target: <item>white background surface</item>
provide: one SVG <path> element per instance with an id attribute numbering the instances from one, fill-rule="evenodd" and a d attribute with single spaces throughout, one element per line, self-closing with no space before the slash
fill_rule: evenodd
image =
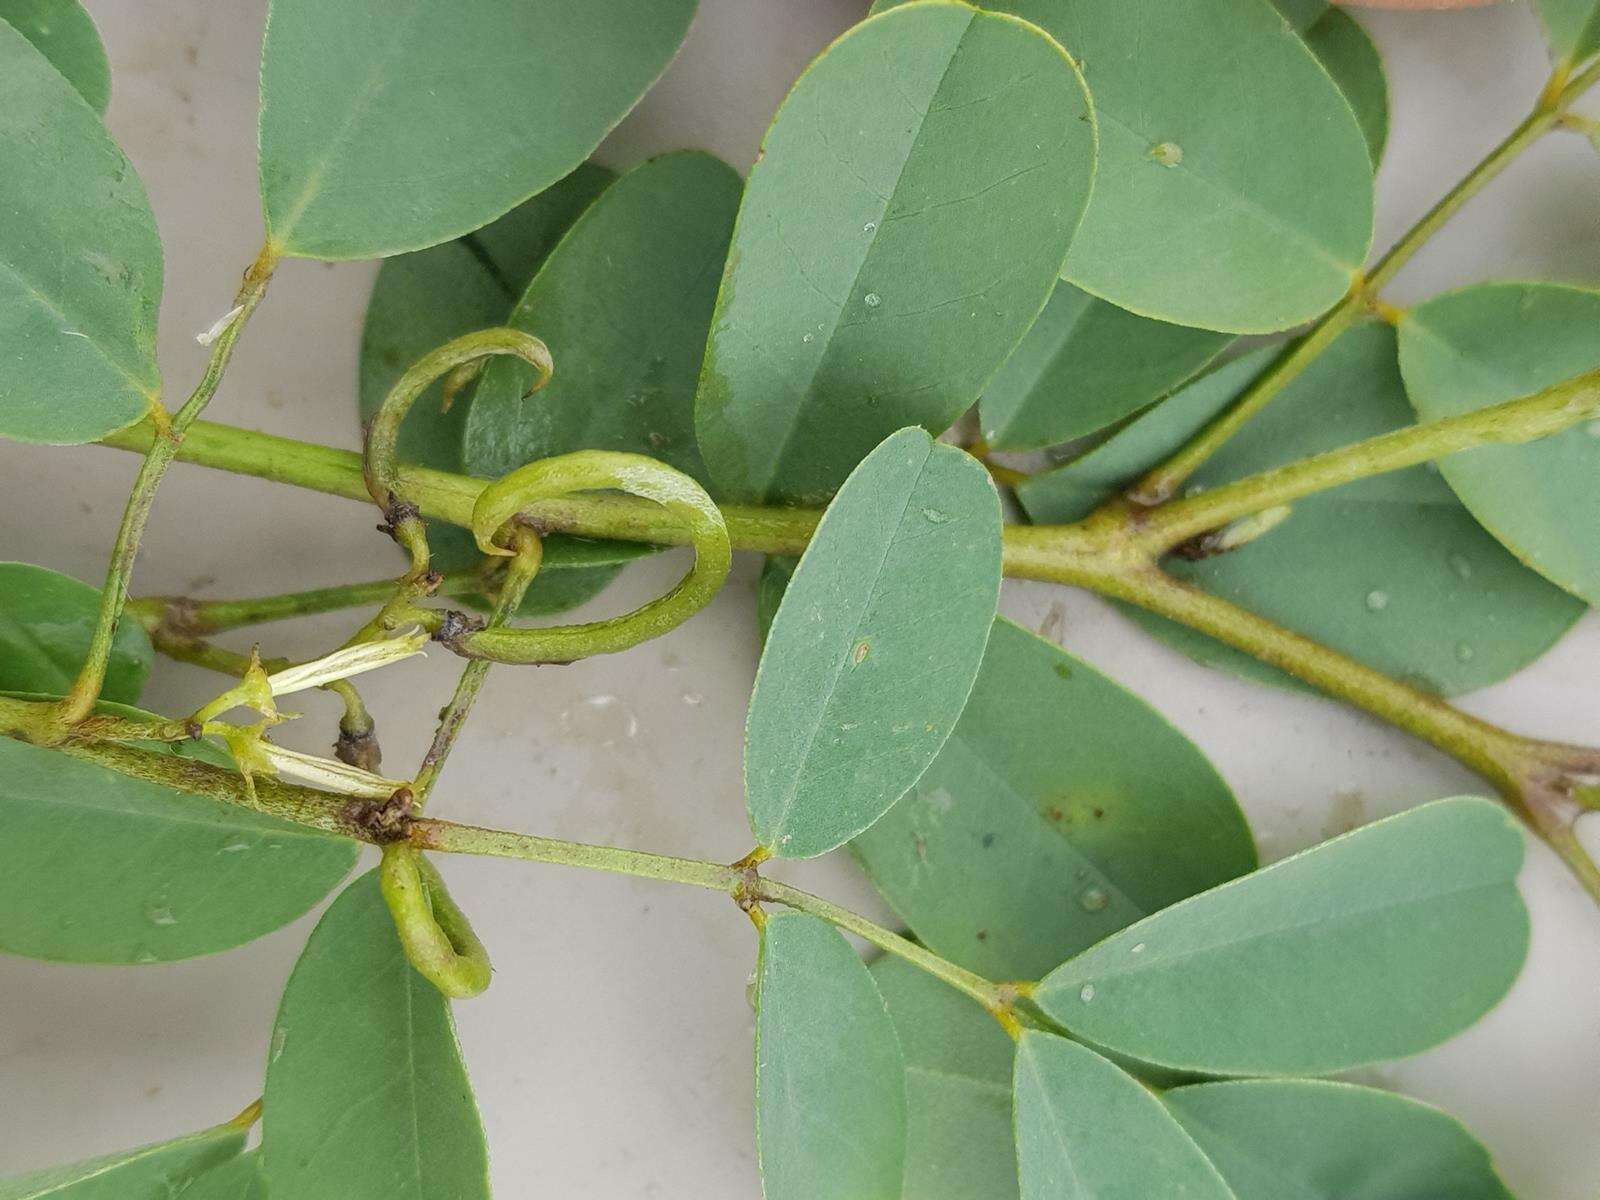
<path id="1" fill-rule="evenodd" d="M 755 950 L 748 922 L 718 895 L 528 864 L 458 861 L 445 869 L 495 955 L 495 986 L 456 1010 L 502 1197 L 757 1197 L 751 1118 L 751 1016 L 744 993 Z M 637 651 L 559 671 L 497 669 L 437 793 L 446 815 L 506 827 L 728 861 L 748 848 L 738 772 L 741 722 L 757 653 L 750 605 L 756 560 L 745 558 L 722 598 L 687 626 Z M 152 968 L 80 968 L 0 958 L 0 1174 L 106 1151 L 214 1123 L 257 1096 L 276 1000 L 310 919 L 242 949 L 201 961 Z M 254 164 L 257 60 L 264 5 L 256 0 L 91 0 L 116 72 L 109 124 L 148 184 L 167 250 L 160 358 L 173 394 L 191 386 L 205 354 L 192 339 L 222 312 L 260 240 Z M 1095 599 L 1043 585 L 1008 583 L 1003 607 L 1148 697 L 1215 759 L 1274 857 L 1370 818 L 1483 785 L 1428 748 L 1334 703 L 1265 690 L 1198 668 L 1148 639 Z M 1523 879 L 1534 917 L 1533 955 L 1511 998 L 1478 1027 L 1440 1050 L 1371 1075 L 1460 1113 L 1491 1145 L 1509 1182 L 1530 1200 L 1591 1200 L 1600 1188 L 1600 916 L 1538 846 Z M 1380 184 L 1378 242 L 1388 242 L 1524 114 L 1548 70 L 1531 11 L 1521 2 L 1456 15 L 1366 14 L 1389 63 L 1394 128 Z M 399 562 L 368 508 L 180 465 L 162 490 L 134 591 L 243 596 L 395 573 Z M 865 0 L 704 0 L 679 61 L 600 154 L 618 166 L 675 146 L 703 146 L 745 169 L 789 80 L 860 12 Z M 354 449 L 357 335 L 374 266 L 289 263 L 280 272 L 208 417 Z M 1399 301 L 1493 275 L 1600 283 L 1600 159 L 1579 137 L 1548 137 L 1426 251 L 1394 289 Z M 133 457 L 101 449 L 51 450 L 0 443 L 0 553 L 97 581 L 132 473 Z M 1600 741 L 1600 624 L 1592 615 L 1554 651 L 1514 680 L 1466 699 L 1465 708 L 1518 729 L 1573 740 Z M 366 686 L 393 770 L 403 771 L 423 745 L 457 667 L 438 652 Z M 782 870 L 786 877 L 888 919 L 850 861 L 841 856 Z M 262 631 L 272 653 L 314 654 L 342 640 L 352 619 L 335 615 Z M 216 685 L 199 671 L 159 663 L 146 701 L 159 711 L 187 712 Z M 617 611 L 666 585 L 681 564 L 674 558 L 634 567 L 592 610 Z M 335 714 L 319 696 L 289 743 L 323 751 Z"/>

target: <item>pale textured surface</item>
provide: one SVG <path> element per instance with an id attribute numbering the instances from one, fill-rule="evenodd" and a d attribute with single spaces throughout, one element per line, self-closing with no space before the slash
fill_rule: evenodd
<path id="1" fill-rule="evenodd" d="M 485 863 L 451 870 L 452 892 L 479 920 L 498 967 L 493 988 L 458 1008 L 461 1037 L 486 1121 L 498 1194 L 560 1196 L 745 1200 L 757 1195 L 751 1104 L 751 1015 L 743 992 L 755 950 L 749 924 L 717 895 L 554 868 Z M 443 815 L 730 861 L 750 846 L 739 788 L 739 737 L 757 652 L 750 598 L 759 564 L 745 557 L 725 598 L 660 643 L 580 668 L 495 672 L 436 798 Z M 60 967 L 0 958 L 0 1171 L 21 1170 L 169 1136 L 226 1118 L 257 1093 L 279 991 L 310 925 L 304 921 L 251 947 L 209 960 L 149 970 Z M 254 155 L 255 63 L 263 5 L 253 0 L 201 6 L 192 0 L 95 1 L 117 76 L 110 122 L 148 184 L 169 252 L 161 358 L 174 387 L 194 380 L 204 353 L 191 339 L 223 313 L 257 242 Z M 1477 786 L 1467 773 L 1411 740 L 1332 703 L 1252 686 L 1190 664 L 1093 599 L 1044 585 L 1007 585 L 1004 608 L 1145 696 L 1212 755 L 1274 857 L 1359 821 Z M 1599 916 L 1541 848 L 1522 875 L 1535 920 L 1532 960 L 1510 1000 L 1482 1025 L 1438 1051 L 1368 1076 L 1454 1109 L 1488 1141 L 1523 1200 L 1592 1200 L 1600 1186 Z M 1541 85 L 1548 64 L 1532 10 L 1522 3 L 1451 16 L 1363 13 L 1388 57 L 1395 94 L 1394 137 L 1380 181 L 1379 243 L 1387 242 L 1514 122 Z M 308 586 L 399 569 L 368 508 L 180 467 L 163 488 L 136 591 Z M 857 0 L 706 0 L 680 62 L 611 141 L 606 161 L 625 166 L 658 149 L 696 145 L 744 167 L 789 80 L 863 8 Z M 289 265 L 252 328 L 213 412 L 216 418 L 353 447 L 356 351 L 372 266 Z M 1551 139 L 1471 207 L 1396 286 L 1406 300 L 1490 275 L 1600 281 L 1600 159 L 1576 137 Z M 134 465 L 132 455 L 0 444 L 0 555 L 97 578 Z M 1556 737 L 1600 739 L 1600 623 L 1591 617 L 1555 651 L 1512 681 L 1466 699 L 1473 712 Z M 403 771 L 456 671 L 437 653 L 368 687 L 394 767 Z M 783 866 L 782 876 L 883 915 L 846 856 Z M 672 556 L 634 568 L 591 612 L 614 612 L 675 580 L 683 564 Z M 270 649 L 292 654 L 322 649 L 350 631 L 336 616 L 269 630 Z M 212 682 L 191 669 L 159 665 L 148 703 L 176 711 L 201 699 Z M 336 709 L 316 695 L 302 705 L 321 725 L 294 733 L 297 748 L 321 749 Z M 43 518 L 63 492 L 68 496 L 53 534 Z M 271 571 L 252 568 L 250 535 Z"/>

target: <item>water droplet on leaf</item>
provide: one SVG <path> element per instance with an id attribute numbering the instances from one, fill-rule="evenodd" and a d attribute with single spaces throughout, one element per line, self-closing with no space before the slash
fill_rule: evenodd
<path id="1" fill-rule="evenodd" d="M 1102 889 L 1096 887 L 1092 887 L 1085 890 L 1079 897 L 1080 906 L 1087 912 L 1097 912 L 1103 910 L 1108 906 L 1110 899 L 1109 895 Z"/>
<path id="2" fill-rule="evenodd" d="M 1471 661 L 1475 656 L 1475 648 L 1470 644 L 1464 641 L 1456 643 L 1455 652 L 1455 656 L 1457 660 L 1463 663 Z"/>
<path id="3" fill-rule="evenodd" d="M 864 297 L 864 302 L 867 307 L 874 308 L 878 307 L 881 303 L 881 297 L 876 292 L 868 292 Z"/>
<path id="4" fill-rule="evenodd" d="M 1471 562 L 1463 555 L 1459 553 L 1452 553 L 1447 557 L 1448 564 L 1457 577 L 1464 581 L 1470 579 L 1473 574 L 1473 568 Z"/>
<path id="5" fill-rule="evenodd" d="M 1382 611 L 1388 607 L 1391 598 L 1386 592 L 1378 590 L 1368 592 L 1365 598 L 1365 604 L 1368 610 L 1374 612 Z"/>
<path id="6" fill-rule="evenodd" d="M 1080 1000 L 1085 1003 L 1089 1003 L 1095 998 L 1096 992 L 1095 986 L 1091 983 L 1082 985 L 1079 994 Z"/>

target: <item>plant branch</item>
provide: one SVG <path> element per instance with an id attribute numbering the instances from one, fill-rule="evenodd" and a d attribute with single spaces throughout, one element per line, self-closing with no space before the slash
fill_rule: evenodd
<path id="1" fill-rule="evenodd" d="M 1196 629 L 1380 718 L 1437 747 L 1493 783 L 1510 806 L 1521 814 L 1567 863 L 1587 892 L 1600 903 L 1600 870 L 1575 837 L 1574 823 L 1586 808 L 1600 806 L 1600 750 L 1527 738 L 1463 713 L 1439 697 L 1410 686 L 1148 565 L 1136 570 L 1109 574 L 1097 581 L 1094 589 Z"/>
<path id="2" fill-rule="evenodd" d="M 1124 495 L 1107 506 L 1123 510 L 1165 503 L 1192 474 L 1365 313 L 1385 310 L 1376 296 L 1454 214 L 1544 134 L 1558 125 L 1565 109 L 1600 79 L 1599 61 L 1574 77 L 1559 69 L 1541 95 L 1532 113 L 1394 244 L 1364 276 L 1357 275 L 1349 294 L 1289 347 L 1243 394 L 1161 465 L 1148 472 Z"/>
<path id="3" fill-rule="evenodd" d="M 1285 466 L 1240 479 L 1198 495 L 1170 501 L 1137 518 L 1137 542 L 1158 554 L 1193 536 L 1222 527 L 1231 521 L 1354 481 L 1402 469 L 1473 448 L 1491 444 L 1520 444 L 1551 436 L 1600 415 L 1600 371 L 1593 371 L 1528 396 L 1441 420 L 1407 427 Z"/>
<path id="4" fill-rule="evenodd" d="M 184 405 L 169 419 L 157 400 L 146 422 L 154 432 L 122 518 L 101 595 L 96 622 L 85 662 L 56 713 L 57 724 L 62 731 L 89 716 L 103 686 L 114 635 L 126 601 L 129 580 L 157 490 L 186 433 L 216 392 L 240 332 L 265 294 L 276 260 L 265 248 L 245 275 L 232 315 L 214 341 L 204 374 Z"/>
<path id="5" fill-rule="evenodd" d="M 182 638 L 201 637 L 252 625 L 384 603 L 393 595 L 395 584 L 393 577 L 384 579 L 239 600 L 204 600 L 180 596 L 157 596 L 129 599 L 125 611 L 139 621 L 151 637 L 165 636 Z M 443 574 L 434 594 L 445 596 L 476 595 L 486 587 L 483 572 L 475 567 Z"/>

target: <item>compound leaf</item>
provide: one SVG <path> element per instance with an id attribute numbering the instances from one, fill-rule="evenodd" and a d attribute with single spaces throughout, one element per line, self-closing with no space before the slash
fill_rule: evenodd
<path id="1" fill-rule="evenodd" d="M 155 333 L 162 288 L 162 246 L 142 183 L 89 104 L 26 37 L 0 20 L 0 211 L 6 215 L 0 234 L 0 358 L 7 366 L 0 380 L 0 435 L 27 442 L 66 444 L 93 441 L 138 420 L 159 396 L 161 381 L 155 357 Z"/>
<path id="2" fill-rule="evenodd" d="M 1043 308 L 1089 196 L 1095 160 L 1095 128 L 1087 91 L 1072 61 L 1052 40 L 1027 23 L 940 0 L 928 0 L 860 23 L 830 47 L 799 79 L 776 116 L 749 178 L 717 304 L 696 402 L 701 449 L 719 487 L 737 499 L 821 502 L 876 443 L 900 426 L 919 425 L 937 434 L 972 404 Z"/>
<path id="3" fill-rule="evenodd" d="M 785 911 L 768 917 L 761 935 L 756 994 L 756 1101 L 758 1153 L 765 1200 L 900 1200 L 906 1131 L 904 1063 L 894 1027 L 868 970 L 841 935 L 818 918 Z"/>
<path id="4" fill-rule="evenodd" d="M 485 1138 L 460 1053 L 447 1001 L 406 959 L 373 870 L 355 881 L 334 901 L 315 928 L 287 984 L 278 1012 L 266 1074 L 263 1135 L 266 1175 L 272 1194 L 313 1200 L 488 1200 Z"/>
<path id="5" fill-rule="evenodd" d="M 1443 419 L 1516 398 L 1600 367 L 1600 292 L 1555 284 L 1496 283 L 1476 285 L 1436 297 L 1404 315 L 1400 328 L 1401 366 L 1413 405 L 1422 421 Z M 1549 580 L 1593 605 L 1600 601 L 1600 419 L 1520 446 L 1485 446 L 1441 460 L 1439 467 L 1446 481 L 1482 526 L 1520 559 Z"/>
<path id="6" fill-rule="evenodd" d="M 1102 1048 L 1163 1066 L 1220 1075 L 1324 1074 L 1423 1051 L 1465 1029 L 1499 1001 L 1519 973 L 1528 945 L 1528 917 L 1515 884 L 1523 853 L 1523 833 L 1502 807 L 1487 800 L 1441 800 L 1381 821 L 1167 908 L 1111 936 L 1044 977 L 1035 996 L 1041 1008 L 1075 1035 Z"/>
<path id="7" fill-rule="evenodd" d="M 1091 202 L 1066 263 L 1064 277 L 1090 292 L 1149 318 L 1241 333 L 1282 330 L 1314 317 L 1342 298 L 1365 258 L 1372 235 L 1372 161 L 1351 106 L 1311 51 L 1277 12 L 1258 0 L 1004 0 L 990 5 L 1038 24 L 1084 64 L 1100 125 L 1099 166 Z M 1249 72 L 1249 88 L 1239 87 L 1240 72 Z"/>
<path id="8" fill-rule="evenodd" d="M 994 979 L 1037 978 L 1063 959 L 1148 914 L 1255 868 L 1256 854 L 1248 827 L 1227 786 L 1198 749 L 1141 700 L 1066 652 L 1004 619 L 995 619 L 977 682 L 950 739 L 910 792 L 852 845 L 875 885 L 922 942 L 942 955 Z"/>
<path id="9" fill-rule="evenodd" d="M 872 824 L 916 781 L 948 738 L 974 685 L 993 618 L 1000 581 L 1000 512 L 997 493 L 981 464 L 960 449 L 935 443 L 920 429 L 904 429 L 888 438 L 857 467 L 825 513 L 781 601 L 762 654 L 747 718 L 745 753 L 746 800 L 752 828 L 760 844 L 782 857 L 807 858 L 833 849 Z"/>
<path id="10" fill-rule="evenodd" d="M 1546 651 L 1583 613 L 1583 606 L 1526 568 L 1483 531 L 1436 472 L 1420 467 L 1368 479 L 1301 499 L 1280 527 L 1241 548 L 1197 561 L 1168 558 L 1170 572 L 1373 667 L 1445 696 L 1467 692 L 1507 677 Z M 1394 331 L 1369 321 L 1348 331 L 1195 475 L 1194 488 L 1208 487 L 1409 425 L 1413 420 L 1398 367 Z M 1242 391 L 1275 353 L 1268 349 L 1228 364 L 1190 385 L 1081 458 L 1022 484 L 1018 495 L 1035 521 L 1072 521 L 1154 465 Z M 1284 684 L 1289 677 L 1202 634 L 1135 610 L 1138 623 L 1193 658 L 1259 681 Z"/>
<path id="11" fill-rule="evenodd" d="M 680 44 L 696 6 L 692 0 L 465 0 L 443 5 L 427 0 L 272 0 L 262 58 L 260 133 L 261 190 L 269 244 L 285 255 L 329 259 L 378 257 L 435 244 L 482 226 L 572 172 L 660 75 Z"/>

